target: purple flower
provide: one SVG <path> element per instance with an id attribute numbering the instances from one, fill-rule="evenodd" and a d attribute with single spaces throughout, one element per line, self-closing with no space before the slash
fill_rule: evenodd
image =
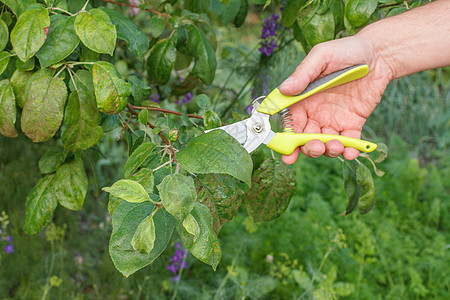
<path id="1" fill-rule="evenodd" d="M 246 113 L 250 115 L 252 112 L 253 107 L 250 103 L 249 105 L 247 105 L 246 109 Z"/>
<path id="2" fill-rule="evenodd" d="M 180 279 L 178 275 L 177 274 L 180 268 L 187 269 L 187 263 L 186 259 L 187 259 L 188 250 L 182 247 L 181 243 L 177 242 L 175 245 L 175 252 L 173 256 L 171 258 L 171 264 L 168 265 L 167 268 L 171 272 L 176 275 L 176 276 L 171 279 L 174 281 L 179 281 Z"/>
<path id="3" fill-rule="evenodd" d="M 187 93 L 182 99 L 181 99 L 176 102 L 179 105 L 181 105 L 185 103 L 189 103 L 193 97 L 193 96 L 192 92 Z"/>
<path id="4" fill-rule="evenodd" d="M 177 282 L 181 280 L 180 279 L 179 275 L 177 275 L 173 277 L 172 280 L 173 282 Z"/>
<path id="5" fill-rule="evenodd" d="M 131 6 L 130 11 L 131 16 L 133 16 L 137 15 L 140 11 L 140 9 L 138 8 L 132 7 Z M 137 6 L 139 5 L 139 0 L 128 0 L 129 4 Z"/>
<path id="6" fill-rule="evenodd" d="M 7 240 L 8 240 L 9 243 L 12 243 L 12 236 L 10 236 L 12 235 L 8 236 Z"/>
<path id="7" fill-rule="evenodd" d="M 264 20 L 261 38 L 261 47 L 258 49 L 262 55 L 268 56 L 272 55 L 274 49 L 278 46 L 275 41 L 277 34 L 277 30 L 282 27 L 279 21 L 279 16 L 276 14 L 272 14 Z"/>
<path id="8" fill-rule="evenodd" d="M 14 249 L 13 244 L 10 244 L 6 246 L 5 245 L 4 249 L 7 254 L 10 254 L 14 252 Z"/>
<path id="9" fill-rule="evenodd" d="M 151 93 L 150 98 L 149 100 L 154 102 L 158 104 L 160 103 L 160 95 L 158 94 L 152 94 Z"/>

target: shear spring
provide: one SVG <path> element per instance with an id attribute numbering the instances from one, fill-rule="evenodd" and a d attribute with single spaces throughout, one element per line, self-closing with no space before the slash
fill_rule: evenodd
<path id="1" fill-rule="evenodd" d="M 292 115 L 290 112 L 289 107 L 285 108 L 279 112 L 281 119 L 282 126 L 283 128 L 283 132 L 294 132 L 292 126 L 293 128 L 293 122 Z"/>

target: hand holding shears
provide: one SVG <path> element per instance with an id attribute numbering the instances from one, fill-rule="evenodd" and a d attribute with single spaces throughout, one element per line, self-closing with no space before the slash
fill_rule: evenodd
<path id="1" fill-rule="evenodd" d="M 242 121 L 229 125 L 218 128 L 224 130 L 240 142 L 249 153 L 255 150 L 259 145 L 263 143 L 273 150 L 284 155 L 289 155 L 298 147 L 303 145 L 312 140 L 319 140 L 325 143 L 331 140 L 339 140 L 346 147 L 351 147 L 364 152 L 370 152 L 376 149 L 376 144 L 362 140 L 339 135 L 308 133 L 294 133 L 291 127 L 292 121 L 289 110 L 289 106 L 306 98 L 312 95 L 333 87 L 344 84 L 350 81 L 358 79 L 364 76 L 368 73 L 368 65 L 357 65 L 333 73 L 323 77 L 310 83 L 303 92 L 295 96 L 286 96 L 281 94 L 278 88 L 274 89 L 269 95 L 256 98 L 252 103 L 253 109 L 251 117 Z M 284 131 L 276 133 L 272 131 L 269 118 L 276 113 L 280 113 L 282 117 Z"/>

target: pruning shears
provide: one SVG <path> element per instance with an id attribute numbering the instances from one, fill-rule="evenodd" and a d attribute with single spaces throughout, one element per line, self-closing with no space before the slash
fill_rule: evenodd
<path id="1" fill-rule="evenodd" d="M 269 95 L 256 98 L 252 103 L 252 115 L 247 119 L 228 125 L 213 129 L 212 130 L 222 129 L 236 139 L 249 153 L 255 150 L 259 145 L 264 144 L 271 149 L 281 154 L 289 155 L 298 147 L 303 145 L 312 140 L 317 139 L 325 143 L 331 140 L 338 140 L 342 143 L 344 147 L 351 147 L 363 152 L 372 152 L 377 146 L 376 144 L 362 140 L 339 135 L 323 134 L 297 133 L 293 133 L 291 115 L 289 111 L 289 106 L 319 92 L 360 78 L 364 76 L 368 73 L 368 66 L 364 64 L 353 66 L 330 74 L 314 81 L 310 83 L 302 93 L 294 96 L 286 96 L 280 93 L 279 89 L 275 88 Z M 275 132 L 271 130 L 271 125 L 268 118 L 276 113 L 280 113 L 283 126 L 283 132 Z"/>

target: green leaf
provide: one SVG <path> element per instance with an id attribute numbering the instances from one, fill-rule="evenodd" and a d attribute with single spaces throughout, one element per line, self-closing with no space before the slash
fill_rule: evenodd
<path id="1" fill-rule="evenodd" d="M 140 123 L 146 126 L 148 121 L 148 110 L 146 109 L 144 109 L 139 112 L 138 119 Z"/>
<path id="2" fill-rule="evenodd" d="M 54 195 L 60 204 L 67 209 L 78 211 L 82 208 L 87 191 L 88 185 L 88 180 L 82 160 L 78 156 L 75 159 L 58 167 L 54 181 Z"/>
<path id="3" fill-rule="evenodd" d="M 240 3 L 240 8 L 238 12 L 234 18 L 233 22 L 236 28 L 237 27 L 241 27 L 245 22 L 248 12 L 248 1 L 246 0 L 241 0 Z"/>
<path id="4" fill-rule="evenodd" d="M 149 48 L 149 39 L 145 34 L 132 20 L 125 16 L 117 10 L 112 10 L 105 7 L 101 7 L 100 9 L 107 13 L 111 19 L 112 23 L 116 26 L 117 32 L 117 37 L 127 42 L 129 50 L 133 53 L 141 60 L 143 60 L 144 56 L 147 52 Z"/>
<path id="5" fill-rule="evenodd" d="M 65 113 L 64 123 L 66 127 L 62 135 L 62 142 L 65 148 L 70 151 L 85 150 L 97 144 L 103 135 L 103 130 L 100 124 L 101 120 L 101 116 L 97 109 L 96 102 L 94 95 L 94 91 L 91 74 L 85 70 L 80 70 L 73 76 L 77 92 L 72 92 L 69 98 Z"/>
<path id="6" fill-rule="evenodd" d="M 359 210 L 361 214 L 365 214 L 371 211 L 375 204 L 375 190 L 373 178 L 369 169 L 363 164 L 359 164 L 356 173 L 356 179 L 359 186 Z"/>
<path id="7" fill-rule="evenodd" d="M 183 244 L 189 251 L 194 256 L 201 261 L 212 266 L 215 271 L 219 263 L 222 255 L 218 238 L 214 232 L 212 226 L 213 222 L 211 214 L 207 206 L 196 202 L 195 205 L 191 212 L 193 218 L 199 226 L 200 232 L 196 240 L 194 236 L 187 231 L 182 226 L 178 226 L 177 230 Z"/>
<path id="8" fill-rule="evenodd" d="M 43 7 L 41 8 L 28 10 L 21 14 L 11 33 L 11 43 L 18 57 L 24 62 L 34 56 L 44 43 L 47 37 L 47 31 L 50 24 L 50 19 L 47 10 Z"/>
<path id="9" fill-rule="evenodd" d="M 36 54 L 40 62 L 42 68 L 44 68 L 59 62 L 69 56 L 77 47 L 80 41 L 75 31 L 74 25 L 75 17 L 69 17 L 61 15 L 52 15 L 50 19 L 51 24 L 48 32 L 48 36 L 43 46 Z"/>
<path id="10" fill-rule="evenodd" d="M 9 40 L 9 30 L 7 25 L 0 17 L 0 51 L 3 51 L 5 48 Z"/>
<path id="11" fill-rule="evenodd" d="M 116 182 L 110 187 L 104 187 L 102 190 L 131 203 L 140 203 L 145 201 L 149 201 L 150 199 L 149 195 L 141 184 L 132 180 L 123 179 Z"/>
<path id="12" fill-rule="evenodd" d="M 195 100 L 198 106 L 202 109 L 206 109 L 210 107 L 211 105 L 211 101 L 208 95 L 202 94 L 196 96 Z"/>
<path id="13" fill-rule="evenodd" d="M 246 207 L 249 214 L 253 218 L 255 222 L 265 222 L 273 220 L 279 217 L 288 207 L 290 200 L 294 193 L 296 184 L 294 174 L 292 168 L 281 161 L 281 159 L 277 159 L 269 158 L 261 164 L 261 165 L 254 173 L 252 179 L 252 186 L 246 191 Z"/>
<path id="14" fill-rule="evenodd" d="M 157 16 L 153 16 L 155 17 L 152 17 L 149 23 L 149 27 L 150 33 L 152 36 L 152 37 L 157 38 L 163 33 L 165 27 L 165 23 L 164 20 Z"/>
<path id="15" fill-rule="evenodd" d="M 201 79 L 204 84 L 210 85 L 214 79 L 215 75 L 216 67 L 216 60 L 215 53 L 214 49 L 209 41 L 205 37 L 201 31 L 195 26 L 191 24 L 189 25 L 188 48 L 190 53 L 194 58 L 195 63 L 192 72 L 193 75 Z"/>
<path id="16" fill-rule="evenodd" d="M 108 206 L 107 208 L 110 215 L 111 216 L 113 215 L 116 208 L 119 204 L 119 203 L 124 202 L 123 200 L 110 194 L 109 197 Z"/>
<path id="17" fill-rule="evenodd" d="M 147 255 L 150 253 L 154 246 L 156 236 L 155 229 L 155 224 L 153 220 L 153 215 L 148 215 L 139 225 L 135 233 L 132 238 L 131 243 L 133 249 Z"/>
<path id="18" fill-rule="evenodd" d="M 217 15 L 222 23 L 226 25 L 232 21 L 239 12 L 241 7 L 241 1 L 239 0 L 227 0 L 227 3 L 223 3 L 223 1 L 214 0 L 211 6 L 213 10 Z"/>
<path id="19" fill-rule="evenodd" d="M 348 204 L 345 211 L 340 215 L 347 215 L 351 213 L 358 205 L 359 193 L 359 188 L 358 184 L 356 180 L 356 176 L 355 171 L 357 167 L 357 161 L 344 161 L 343 166 L 343 170 L 344 188 L 346 196 L 348 200 Z"/>
<path id="20" fill-rule="evenodd" d="M 156 187 L 158 188 L 160 197 L 165 209 L 180 223 L 187 217 L 196 203 L 197 195 L 192 177 L 179 174 L 172 174 L 165 177 L 161 183 Z"/>
<path id="21" fill-rule="evenodd" d="M 5 51 L 1 52 L 0 53 L 0 75 L 5 71 L 6 67 L 7 67 L 10 60 L 11 54 Z"/>
<path id="22" fill-rule="evenodd" d="M 185 4 L 184 5 L 186 9 L 191 11 L 192 12 L 199 13 L 206 12 L 210 6 L 211 0 L 185 0 Z"/>
<path id="23" fill-rule="evenodd" d="M 331 10 L 328 10 L 327 12 L 321 15 L 315 14 L 312 18 L 306 25 L 302 25 L 302 30 L 304 34 L 305 38 L 309 45 L 313 46 L 320 43 L 334 39 L 334 33 L 335 29 L 334 20 L 333 14 Z"/>
<path id="24" fill-rule="evenodd" d="M 357 27 L 362 25 L 367 22 L 374 11 L 376 10 L 378 1 L 376 0 L 349 0 L 345 6 L 345 16 L 348 21 L 353 27 Z"/>
<path id="25" fill-rule="evenodd" d="M 26 201 L 24 229 L 25 233 L 30 234 L 36 234 L 46 226 L 51 220 L 55 209 L 57 205 L 57 200 L 53 192 L 54 188 L 54 184 L 55 174 L 50 174 L 42 178 L 38 183 L 30 192 L 27 197 Z"/>
<path id="26" fill-rule="evenodd" d="M 123 110 L 126 105 L 128 96 L 131 94 L 131 89 L 130 84 L 121 79 L 120 75 L 113 65 L 107 62 L 99 61 L 94 64 L 93 69 L 93 79 L 95 94 L 99 111 L 108 114 L 116 114 Z"/>
<path id="27" fill-rule="evenodd" d="M 376 163 L 379 163 L 385 160 L 388 154 L 388 147 L 383 143 L 377 143 L 377 146 L 376 151 L 379 153 L 377 158 L 373 161 Z"/>
<path id="28" fill-rule="evenodd" d="M 146 161 L 149 156 L 153 151 L 155 149 L 156 145 L 150 142 L 146 142 L 142 144 L 131 154 L 131 155 L 126 162 L 124 168 L 124 178 L 128 178 Z"/>
<path id="29" fill-rule="evenodd" d="M 140 79 L 136 76 L 132 75 L 127 78 L 131 86 L 131 93 L 134 99 L 134 105 L 138 106 L 142 106 L 142 103 L 150 98 L 151 92 L 151 88 L 148 86 Z"/>
<path id="30" fill-rule="evenodd" d="M 58 77 L 52 78 L 51 74 L 46 73 L 42 76 L 32 81 L 27 93 L 27 99 L 23 109 L 21 119 L 22 131 L 35 142 L 42 142 L 51 138 L 59 128 L 61 124 L 63 116 L 64 108 L 67 96 L 67 89 L 62 79 Z"/>
<path id="31" fill-rule="evenodd" d="M 10 8 L 14 14 L 18 17 L 26 10 L 26 8 L 32 4 L 34 4 L 37 2 L 34 0 L 1 0 L 1 2 L 2 2 Z"/>
<path id="32" fill-rule="evenodd" d="M 20 70 L 16 70 L 13 74 L 11 78 L 11 83 L 14 93 L 16 97 L 16 102 L 19 107 L 23 108 L 25 101 L 26 97 L 26 92 L 25 88 L 28 81 L 32 75 L 32 73 L 30 72 L 25 72 Z"/>
<path id="33" fill-rule="evenodd" d="M 253 167 L 251 158 L 247 151 L 243 148 L 237 140 L 223 130 L 214 130 L 194 138 L 190 141 L 185 150 L 178 152 L 176 157 L 178 161 L 184 169 L 190 172 L 203 174 L 208 173 L 217 173 L 228 174 L 240 180 L 244 181 L 247 185 L 251 186 L 251 176 Z"/>
<path id="34" fill-rule="evenodd" d="M 218 115 L 214 111 L 210 110 L 207 111 L 206 110 L 203 116 L 203 122 L 207 130 L 212 129 L 222 126 L 221 120 L 220 119 Z"/>
<path id="35" fill-rule="evenodd" d="M 283 10 L 281 20 L 283 27 L 289 27 L 293 25 L 296 22 L 299 9 L 304 5 L 304 1 L 294 0 L 288 0 Z"/>
<path id="36" fill-rule="evenodd" d="M 194 217 L 190 214 L 183 220 L 182 225 L 187 232 L 192 235 L 193 235 L 193 241 L 195 242 L 200 234 L 200 228 L 197 222 Z"/>
<path id="37" fill-rule="evenodd" d="M 16 67 L 18 70 L 25 71 L 31 71 L 34 69 L 35 65 L 35 58 L 33 57 L 24 62 L 19 59 L 20 60 L 16 60 Z"/>
<path id="38" fill-rule="evenodd" d="M 5 80 L 0 81 L 0 134 L 1 134 L 7 137 L 17 137 L 19 132 L 15 129 L 16 115 L 16 110 L 15 99 L 12 86 L 8 79 L 3 79 Z"/>
<path id="39" fill-rule="evenodd" d="M 80 39 L 86 47 L 95 52 L 113 55 L 116 44 L 117 35 L 116 28 L 107 13 L 100 9 L 92 9 L 88 12 L 82 12 L 76 17 L 74 25 L 76 32 Z"/>
<path id="40" fill-rule="evenodd" d="M 169 81 L 171 73 L 173 69 L 176 58 L 176 51 L 174 43 L 174 34 L 173 37 L 169 39 L 163 39 L 159 41 L 153 46 L 148 59 L 146 68 L 147 68 L 149 78 L 151 83 L 158 85 L 164 85 Z"/>
<path id="41" fill-rule="evenodd" d="M 60 165 L 64 162 L 68 154 L 68 150 L 67 152 L 63 147 L 57 146 L 51 146 L 46 150 L 39 160 L 38 164 L 40 172 L 43 174 L 47 174 L 55 172 Z"/>
<path id="42" fill-rule="evenodd" d="M 145 168 L 141 168 L 139 171 L 131 176 L 130 179 L 131 180 L 135 181 L 142 185 L 146 191 L 146 192 L 150 194 L 153 193 L 154 187 L 154 177 L 153 172 L 151 169 Z"/>
<path id="43" fill-rule="evenodd" d="M 223 224 L 232 220 L 237 213 L 241 205 L 245 193 L 241 186 L 237 183 L 235 179 L 228 175 L 216 174 L 207 174 L 198 176 L 196 181 L 198 200 L 201 203 L 205 205 L 210 209 L 213 219 L 213 228 L 215 233 L 218 234 Z"/>
<path id="44" fill-rule="evenodd" d="M 126 277 L 130 275 L 154 261 L 166 248 L 172 235 L 176 222 L 174 218 L 163 209 L 161 209 L 152 217 L 155 225 L 155 239 L 154 246 L 149 254 L 144 254 L 134 250 L 131 241 L 139 225 L 155 209 L 155 205 L 149 201 L 137 204 L 122 201 L 116 207 L 112 216 L 112 222 L 113 228 L 109 245 L 109 251 L 113 262 L 116 268 Z"/>

